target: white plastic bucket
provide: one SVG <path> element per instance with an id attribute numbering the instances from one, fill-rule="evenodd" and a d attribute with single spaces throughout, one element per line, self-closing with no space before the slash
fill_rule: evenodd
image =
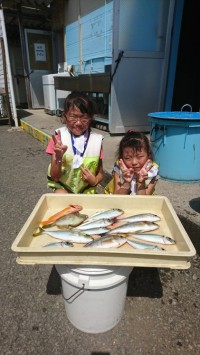
<path id="1" fill-rule="evenodd" d="M 118 324 L 123 314 L 126 296 L 128 282 L 128 278 L 133 268 L 131 267 L 111 267 L 102 269 L 98 267 L 85 267 L 82 269 L 78 267 L 72 267 L 64 265 L 56 265 L 56 268 L 61 278 L 64 301 L 67 316 L 70 322 L 78 329 L 87 333 L 100 333 L 108 331 Z"/>

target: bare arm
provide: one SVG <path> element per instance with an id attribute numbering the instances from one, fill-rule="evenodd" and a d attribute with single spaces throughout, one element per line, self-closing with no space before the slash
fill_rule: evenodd
<path id="1" fill-rule="evenodd" d="M 155 189 L 155 188 L 157 181 L 156 179 L 151 179 L 153 180 L 149 183 L 148 187 L 145 188 L 145 183 L 143 183 L 138 187 L 137 191 L 137 195 L 152 195 Z"/>
<path id="2" fill-rule="evenodd" d="M 119 175 L 115 172 L 114 175 L 114 194 L 128 194 L 130 193 L 131 183 L 132 182 L 128 182 L 124 180 L 123 181 L 121 180 Z"/>

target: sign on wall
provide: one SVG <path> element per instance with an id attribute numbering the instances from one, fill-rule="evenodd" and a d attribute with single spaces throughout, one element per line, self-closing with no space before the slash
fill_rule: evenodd
<path id="1" fill-rule="evenodd" d="M 44 43 L 34 43 L 35 60 L 36 61 L 42 61 L 42 62 L 46 61 L 46 48 Z"/>

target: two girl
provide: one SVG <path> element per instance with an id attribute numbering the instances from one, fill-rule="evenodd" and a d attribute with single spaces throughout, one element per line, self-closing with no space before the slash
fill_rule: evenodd
<path id="1" fill-rule="evenodd" d="M 102 142 L 103 136 L 92 131 L 91 126 L 94 113 L 93 104 L 90 100 L 87 95 L 79 92 L 73 92 L 66 98 L 64 106 L 64 117 L 67 125 L 57 130 L 50 141 L 47 147 L 46 152 L 51 155 L 51 163 L 48 170 L 48 186 L 53 189 L 57 193 L 96 193 L 96 187 L 103 179 L 103 165 L 102 160 L 103 156 L 102 147 Z M 113 169 L 112 175 L 112 179 L 103 192 L 110 194 L 151 195 L 154 191 L 158 178 L 158 167 L 151 159 L 151 150 L 148 138 L 142 133 L 133 131 L 129 131 L 124 136 L 119 144 L 118 157 Z"/>

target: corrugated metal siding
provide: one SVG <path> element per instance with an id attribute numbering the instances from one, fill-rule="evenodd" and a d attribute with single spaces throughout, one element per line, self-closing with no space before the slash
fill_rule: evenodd
<path id="1" fill-rule="evenodd" d="M 66 27 L 66 42 L 67 56 L 66 56 L 68 65 L 69 64 L 73 64 L 75 66 L 76 70 L 77 71 L 79 67 L 79 34 L 78 21 L 75 22 L 71 24 Z"/>
<path id="2" fill-rule="evenodd" d="M 113 15 L 113 1 L 112 1 L 83 16 L 82 16 L 80 20 L 66 26 L 66 45 L 67 53 L 66 57 L 69 64 L 74 64 L 76 73 L 92 73 L 104 72 L 104 66 L 112 63 L 112 37 Z"/>

